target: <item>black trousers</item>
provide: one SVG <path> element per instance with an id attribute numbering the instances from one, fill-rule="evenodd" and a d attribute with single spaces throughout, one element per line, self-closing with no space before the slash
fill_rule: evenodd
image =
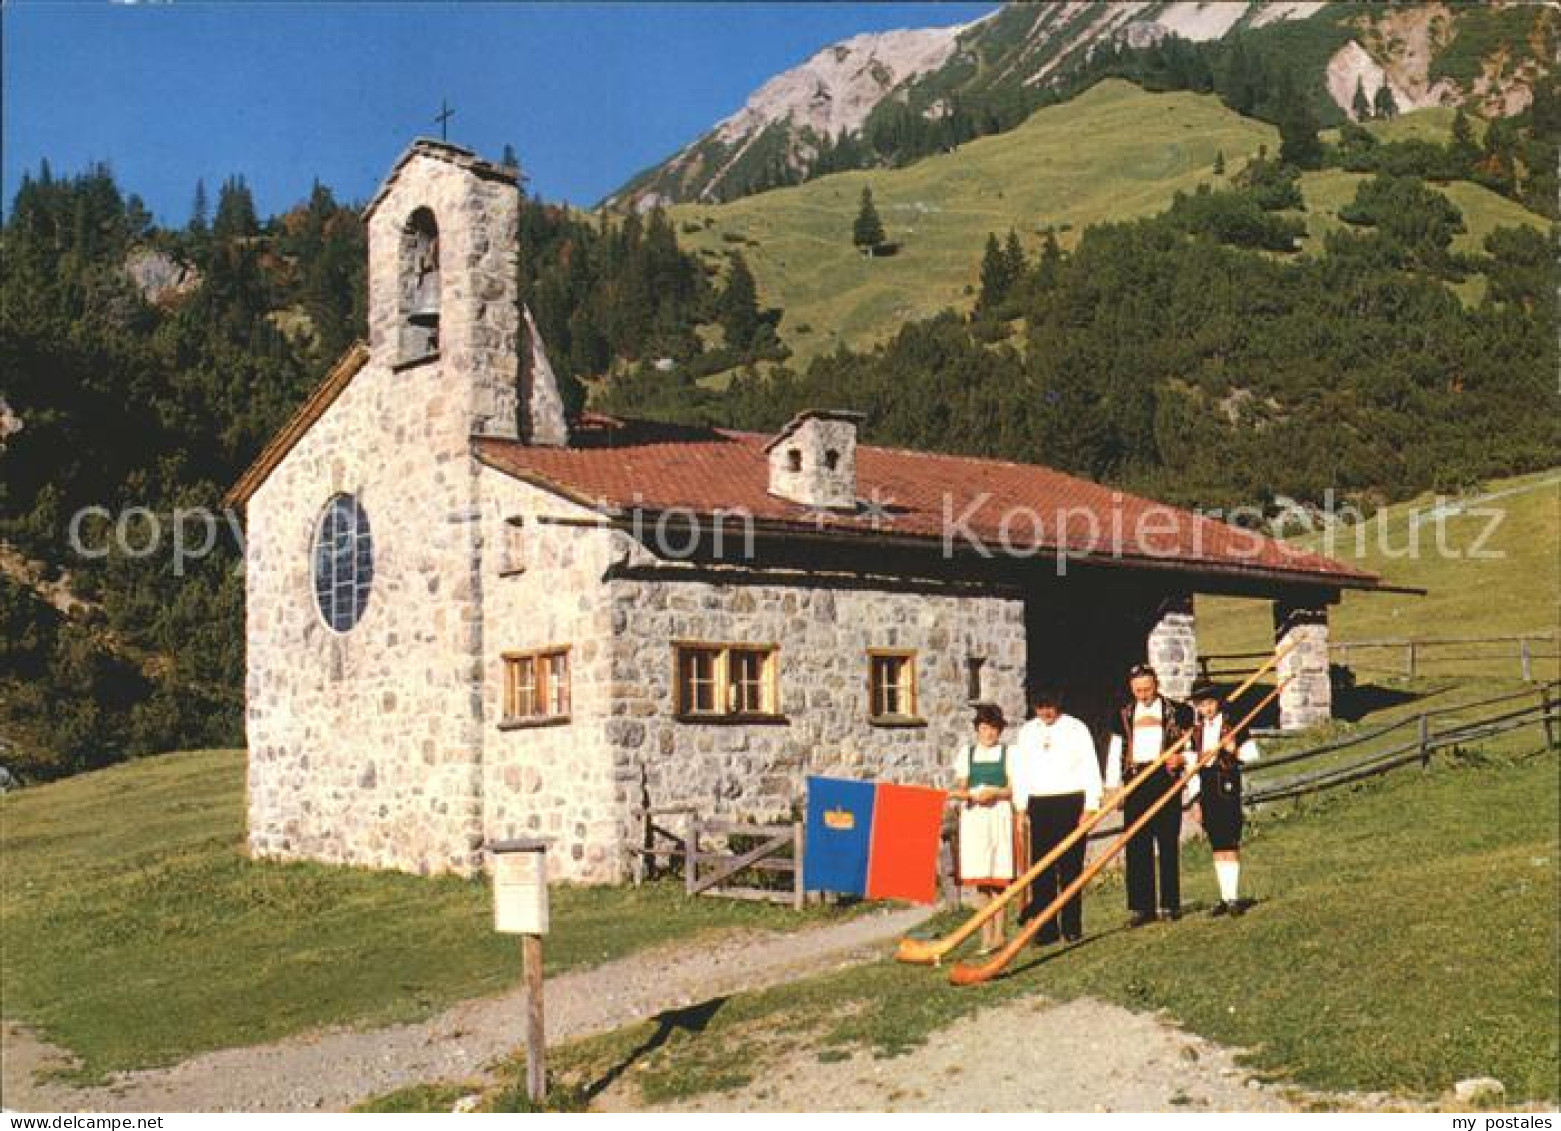
<path id="1" fill-rule="evenodd" d="M 1180 911 L 1179 870 L 1179 840 L 1182 817 L 1181 797 L 1177 794 L 1129 842 L 1126 849 L 1126 875 L 1129 911 L 1153 914 L 1158 909 Z M 1131 825 L 1171 788 L 1178 778 L 1162 766 L 1149 775 L 1149 779 L 1136 787 L 1123 806 L 1125 825 Z M 1159 899 L 1156 901 L 1156 856 L 1158 850 Z"/>
<path id="2" fill-rule="evenodd" d="M 1027 808 L 1030 830 L 1032 866 L 1059 844 L 1078 824 L 1084 808 L 1084 793 L 1030 797 Z M 1030 890 L 1030 899 L 1023 918 L 1028 921 L 1052 904 L 1060 893 L 1081 874 L 1085 852 L 1084 837 L 1037 877 Z M 1055 942 L 1062 935 L 1076 937 L 1082 934 L 1082 898 L 1077 894 L 1064 905 L 1061 913 L 1040 929 L 1038 940 L 1043 943 Z"/>

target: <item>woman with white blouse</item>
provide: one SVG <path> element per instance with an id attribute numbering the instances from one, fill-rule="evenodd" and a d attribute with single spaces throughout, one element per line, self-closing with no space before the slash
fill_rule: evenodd
<path id="1" fill-rule="evenodd" d="M 976 740 L 961 747 L 956 759 L 956 785 L 950 796 L 962 804 L 958 818 L 960 883 L 974 891 L 976 907 L 984 907 L 996 892 L 1005 889 L 1014 878 L 1014 815 L 1010 774 L 1010 748 L 1000 740 L 1007 723 L 1000 708 L 987 703 L 977 707 L 974 724 Z M 1000 911 L 982 925 L 982 955 L 1003 945 L 1007 915 Z"/>

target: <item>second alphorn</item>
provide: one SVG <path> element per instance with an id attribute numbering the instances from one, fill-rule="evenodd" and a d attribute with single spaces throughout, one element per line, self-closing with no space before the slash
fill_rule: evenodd
<path id="1" fill-rule="evenodd" d="M 1136 775 L 1062 841 L 953 932 L 941 939 L 923 940 L 908 937 L 901 940 L 895 956 L 898 961 L 914 964 L 934 965 L 978 931 L 983 924 L 1028 890 L 1032 883 L 1069 850 L 1123 804 L 1128 796 L 1167 760 L 1179 753 L 1191 736 L 1190 730 L 1141 773 Z M 1273 669 L 1297 643 L 1291 640 L 1276 651 L 1274 655 L 1226 698 L 1226 702 L 1233 702 L 1253 686 L 1264 674 Z"/>
<path id="2" fill-rule="evenodd" d="M 1219 753 L 1220 744 L 1201 754 L 1189 771 L 1177 779 L 1175 785 L 1156 801 L 1093 863 L 1048 906 L 988 960 L 982 964 L 957 963 L 950 971 L 950 983 L 962 986 L 984 982 L 1000 973 L 1045 925 L 1104 868 L 1157 813 L 1175 798 L 1179 798 L 1188 782 Z M 1288 678 L 1279 682 L 1231 732 L 1238 733 L 1249 727 L 1260 711 L 1276 698 L 1288 682 Z"/>

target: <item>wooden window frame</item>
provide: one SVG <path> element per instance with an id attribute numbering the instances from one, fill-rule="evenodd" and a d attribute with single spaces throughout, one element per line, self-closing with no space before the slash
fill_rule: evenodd
<path id="1" fill-rule="evenodd" d="M 503 678 L 500 729 L 509 730 L 568 724 L 571 720 L 572 674 L 569 645 L 562 645 L 522 651 L 508 651 L 501 654 Z M 537 709 L 527 714 L 517 713 L 519 676 L 528 669 L 532 677 L 532 695 Z M 563 676 L 559 681 L 552 674 L 552 661 L 562 660 Z M 561 682 L 562 694 L 556 712 L 553 702 Z"/>
<path id="2" fill-rule="evenodd" d="M 679 722 L 694 724 L 774 724 L 788 721 L 780 709 L 779 670 L 779 645 L 774 643 L 718 641 L 677 640 L 672 642 L 672 685 L 674 718 Z M 712 660 L 710 680 L 717 703 L 712 709 L 698 710 L 691 706 L 688 685 L 685 680 L 685 658 L 694 653 L 708 654 Z M 734 655 L 756 655 L 762 658 L 758 682 L 762 704 L 759 710 L 741 710 L 735 703 L 741 687 L 755 681 L 744 681 L 732 662 Z"/>
<path id="3" fill-rule="evenodd" d="M 867 653 L 867 688 L 868 720 L 871 725 L 882 727 L 925 727 L 927 721 L 920 715 L 919 655 L 916 649 L 886 648 L 868 648 Z M 878 711 L 880 687 L 876 677 L 880 661 L 897 660 L 905 663 L 909 677 L 905 689 L 910 701 L 909 710 L 892 713 L 882 713 Z"/>

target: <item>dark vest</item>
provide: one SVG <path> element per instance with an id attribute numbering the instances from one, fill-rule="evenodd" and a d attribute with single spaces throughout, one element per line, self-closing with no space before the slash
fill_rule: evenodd
<path id="1" fill-rule="evenodd" d="M 1158 698 L 1163 725 L 1162 738 L 1162 753 L 1176 743 L 1192 724 L 1192 709 L 1161 694 Z M 1116 733 L 1121 740 L 1120 761 L 1121 781 L 1125 783 L 1133 776 L 1132 748 L 1133 722 L 1136 701 L 1130 701 L 1118 711 L 1116 719 Z"/>
<path id="2" fill-rule="evenodd" d="M 1242 770 L 1237 752 L 1222 750 L 1216 758 L 1199 772 L 1201 789 L 1205 797 L 1217 797 L 1229 800 L 1241 798 Z M 1203 721 L 1195 718 L 1188 746 L 1189 760 L 1196 761 L 1205 751 L 1203 744 Z M 1221 713 L 1220 742 L 1229 739 L 1237 749 L 1246 739 L 1246 735 L 1232 727 L 1227 719 Z"/>

